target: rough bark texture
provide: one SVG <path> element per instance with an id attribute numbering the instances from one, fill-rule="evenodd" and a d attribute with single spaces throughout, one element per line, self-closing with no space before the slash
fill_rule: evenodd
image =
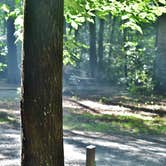
<path id="1" fill-rule="evenodd" d="M 95 77 L 96 76 L 97 62 L 96 47 L 96 24 L 95 22 L 93 23 L 89 23 L 89 31 L 90 37 L 89 35 L 90 39 L 90 47 L 89 51 L 90 55 L 89 61 L 91 77 Z"/>
<path id="2" fill-rule="evenodd" d="M 160 17 L 158 22 L 158 26 L 157 43 L 157 52 L 155 68 L 155 72 L 156 86 L 156 91 L 158 91 L 160 93 L 166 93 L 166 34 L 165 36 L 166 32 L 166 15 L 164 15 Z"/>
<path id="3" fill-rule="evenodd" d="M 15 30 L 14 19 L 15 21 L 14 17 L 10 16 L 7 20 L 7 40 L 8 56 L 8 74 L 7 78 L 9 83 L 14 83 L 14 84 L 19 82 L 19 77 L 20 79 L 18 66 L 17 59 L 17 50 L 15 42 L 16 40 L 15 35 L 14 37 Z M 7 4 L 10 6 L 11 10 L 14 8 L 14 1 L 11 2 Z"/>
<path id="4" fill-rule="evenodd" d="M 63 0 L 25 0 L 24 15 L 24 30 L 23 53 L 23 63 L 22 86 L 21 114 L 22 120 L 22 156 L 21 166 L 64 166 L 63 141 L 62 118 L 62 61 L 63 39 Z"/>

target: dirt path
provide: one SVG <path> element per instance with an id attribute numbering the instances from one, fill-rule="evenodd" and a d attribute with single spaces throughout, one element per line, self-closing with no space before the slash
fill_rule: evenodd
<path id="1" fill-rule="evenodd" d="M 87 145 L 92 144 L 96 146 L 96 165 L 99 166 L 161 166 L 166 166 L 166 138 L 162 137 L 154 136 L 130 136 L 119 134 L 108 135 L 101 133 L 90 132 L 74 131 L 64 131 L 64 138 L 65 160 L 65 166 L 81 166 L 85 165 L 85 155 L 86 157 L 85 148 Z M 6 116 L 12 121 L 0 123 L 0 166 L 20 166 L 20 126 L 20 117 L 17 103 L 16 107 L 12 105 L 6 108 L 6 105 L 0 104 L 0 112 L 2 116 Z"/>
<path id="2" fill-rule="evenodd" d="M 68 143 L 64 146 L 74 146 L 76 149 L 83 150 L 78 153 L 75 152 L 76 156 L 71 154 L 70 160 L 73 159 L 71 160 L 75 161 L 77 157 L 79 160 L 83 162 L 85 158 L 84 159 L 85 156 L 84 147 L 89 144 L 92 144 L 96 146 L 96 165 L 101 166 L 156 166 L 165 166 L 166 164 L 166 145 L 164 140 L 164 142 L 160 140 L 157 138 L 152 139 L 137 137 L 138 138 L 120 135 L 103 135 L 99 133 L 92 133 L 86 132 L 88 133 L 77 132 L 79 131 L 69 132 L 64 133 L 68 136 L 65 136 L 65 143 Z M 77 154 L 81 154 L 78 157 L 77 156 L 76 158 Z M 74 156 L 76 157 L 71 157 Z"/>
<path id="3" fill-rule="evenodd" d="M 96 146 L 96 165 L 101 166 L 134 166 L 132 165 L 139 166 L 165 166 L 166 162 L 166 141 L 164 138 L 154 137 L 153 138 L 124 136 L 125 135 L 105 135 L 101 133 L 86 132 L 74 131 L 64 131 L 64 137 L 65 159 L 65 165 L 67 166 L 71 165 L 72 166 L 81 166 L 85 165 L 85 148 L 87 145 L 92 144 Z M 20 131 L 19 126 L 15 124 L 9 125 L 5 124 L 5 125 L 0 124 L 0 166 L 20 166 Z"/>

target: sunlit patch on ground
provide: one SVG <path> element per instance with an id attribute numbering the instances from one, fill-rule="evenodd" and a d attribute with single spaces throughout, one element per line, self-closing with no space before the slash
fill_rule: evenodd
<path id="1" fill-rule="evenodd" d="M 10 125 L 0 124 L 0 165 L 3 166 L 19 166 L 20 164 L 20 137 L 20 132 L 19 128 L 16 128 L 12 125 Z M 11 129 L 14 128 L 16 129 Z"/>
<path id="2" fill-rule="evenodd" d="M 139 112 L 131 109 L 131 108 L 126 107 L 118 105 L 104 104 L 98 102 L 87 100 L 80 100 L 77 102 L 73 102 L 76 100 L 64 100 L 63 105 L 64 107 L 74 109 L 79 109 L 83 110 L 83 109 L 92 113 L 95 113 L 95 110 L 97 110 L 99 114 L 114 115 L 132 116 L 133 116 L 148 120 L 149 119 L 153 119 L 151 118 L 158 115 L 155 113 L 150 112 L 146 112 L 141 110 Z M 162 109 L 164 111 L 166 110 L 166 106 L 152 105 L 146 105 L 145 109 L 146 108 L 148 108 L 154 110 Z M 94 109 L 94 112 L 93 111 Z"/>
<path id="3" fill-rule="evenodd" d="M 65 98 L 63 103 L 65 117 L 64 115 L 65 128 L 68 129 L 76 129 L 80 128 L 83 130 L 93 131 L 106 132 L 108 133 L 114 131 L 126 131 L 130 133 L 134 133 L 155 134 L 166 134 L 166 117 L 161 117 L 156 113 L 151 112 L 151 109 L 149 112 L 141 110 L 139 110 L 135 111 L 130 108 L 122 106 L 117 105 L 105 104 L 100 103 L 96 101 L 86 100 L 82 100 L 67 98 Z"/>
<path id="4" fill-rule="evenodd" d="M 140 138 L 122 135 L 105 135 L 101 133 L 87 132 L 76 131 L 70 132 L 70 131 L 66 133 L 66 142 L 74 145 L 77 146 L 77 149 L 82 149 L 82 153 L 84 152 L 85 154 L 84 147 L 89 144 L 92 144 L 96 146 L 96 161 L 97 165 L 108 166 L 112 165 L 127 166 L 140 165 L 147 166 L 151 165 L 152 166 L 163 165 L 166 161 L 166 145 L 162 142 L 157 142 L 161 139 L 157 138 L 151 139 L 140 137 Z"/>

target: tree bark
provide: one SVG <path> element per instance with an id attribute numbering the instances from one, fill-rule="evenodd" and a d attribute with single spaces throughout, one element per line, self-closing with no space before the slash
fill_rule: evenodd
<path id="1" fill-rule="evenodd" d="M 96 47 L 96 23 L 94 19 L 94 23 L 89 23 L 89 31 L 90 47 L 89 52 L 90 56 L 89 60 L 90 70 L 91 77 L 95 77 L 96 76 L 97 62 Z"/>
<path id="2" fill-rule="evenodd" d="M 63 40 L 63 0 L 25 0 L 24 13 L 24 28 L 23 51 L 23 61 L 22 84 L 21 116 L 22 122 L 22 143 L 21 166 L 64 166 L 63 140 L 62 117 L 62 62 Z"/>
<path id="3" fill-rule="evenodd" d="M 157 43 L 156 42 L 157 47 L 157 53 L 155 67 L 155 73 L 156 85 L 155 90 L 160 93 L 166 94 L 166 34 L 166 15 L 163 15 L 159 18 L 158 23 L 158 24 L 157 41 L 156 39 Z"/>

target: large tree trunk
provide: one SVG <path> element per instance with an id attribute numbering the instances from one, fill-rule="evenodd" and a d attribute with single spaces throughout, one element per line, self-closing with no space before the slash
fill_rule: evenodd
<path id="1" fill-rule="evenodd" d="M 96 47 L 96 23 L 94 19 L 94 23 L 89 23 L 89 27 L 90 47 L 89 52 L 90 56 L 89 60 L 90 70 L 91 77 L 95 77 L 96 75 L 97 66 L 97 62 Z"/>
<path id="2" fill-rule="evenodd" d="M 22 166 L 64 166 L 63 141 L 62 116 L 62 61 L 63 39 L 63 0 L 25 0 L 24 17 L 24 28 L 23 51 L 23 64 L 22 95 L 21 106 L 22 128 Z"/>
<path id="3" fill-rule="evenodd" d="M 164 15 L 160 17 L 158 22 L 158 26 L 157 43 L 157 52 L 155 68 L 155 72 L 156 86 L 156 91 L 158 91 L 160 93 L 166 93 L 166 34 L 165 36 L 166 32 L 166 15 Z"/>
<path id="4" fill-rule="evenodd" d="M 10 16 L 7 20 L 7 40 L 8 56 L 8 69 L 7 67 L 8 71 L 8 75 L 7 78 L 9 83 L 14 83 L 14 84 L 19 82 L 19 77 L 20 79 L 18 66 L 17 59 L 17 50 L 15 42 L 16 40 L 15 35 L 14 37 L 15 29 L 14 20 L 15 20 L 13 16 Z M 14 1 L 12 1 L 8 3 L 12 12 L 13 8 L 14 10 Z"/>

